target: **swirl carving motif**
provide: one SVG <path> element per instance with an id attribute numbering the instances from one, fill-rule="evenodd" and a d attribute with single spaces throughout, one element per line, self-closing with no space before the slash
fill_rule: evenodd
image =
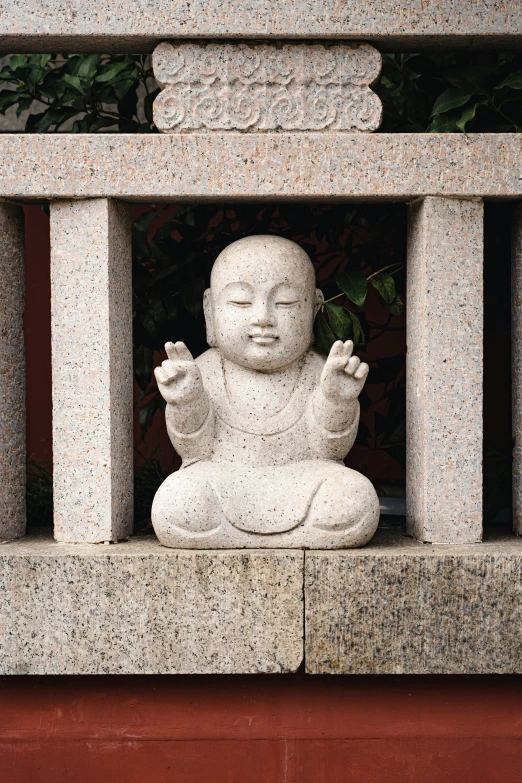
<path id="1" fill-rule="evenodd" d="M 224 130 L 250 132 L 338 130 L 336 131 L 375 131 L 381 120 L 382 108 L 379 97 L 369 88 L 380 72 L 381 60 L 379 52 L 367 44 L 275 44 L 185 43 L 179 44 L 161 43 L 153 54 L 154 73 L 162 89 L 154 104 L 154 121 L 161 132 L 182 132 Z"/>

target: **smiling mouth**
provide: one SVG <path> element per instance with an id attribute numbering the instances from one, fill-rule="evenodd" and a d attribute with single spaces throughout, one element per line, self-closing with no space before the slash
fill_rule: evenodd
<path id="1" fill-rule="evenodd" d="M 259 345 L 268 345 L 274 343 L 278 338 L 278 336 L 274 334 L 250 334 L 250 339 Z"/>

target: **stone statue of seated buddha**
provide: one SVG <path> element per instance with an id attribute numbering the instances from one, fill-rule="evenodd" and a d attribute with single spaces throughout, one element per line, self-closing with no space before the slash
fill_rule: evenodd
<path id="1" fill-rule="evenodd" d="M 359 418 L 358 397 L 368 373 L 368 366 L 352 354 L 353 342 L 335 342 L 326 360 L 313 350 L 313 320 L 323 294 L 316 289 L 314 269 L 308 256 L 297 244 L 276 236 L 252 236 L 230 244 L 216 259 L 204 303 L 209 350 L 195 360 L 182 342 L 166 344 L 167 358 L 155 372 L 159 389 L 166 402 L 166 422 L 170 439 L 182 459 L 182 468 L 168 477 L 157 491 L 152 508 L 152 523 L 162 545 L 180 548 L 334 548 L 363 546 L 377 530 L 380 504 L 371 482 L 359 473 L 344 466 L 342 461 L 355 441 Z"/>

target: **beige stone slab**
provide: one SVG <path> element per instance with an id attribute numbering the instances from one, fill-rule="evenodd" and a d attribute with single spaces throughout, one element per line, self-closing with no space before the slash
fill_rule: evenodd
<path id="1" fill-rule="evenodd" d="M 174 45 L 163 41 L 155 50 L 153 56 L 154 75 L 163 92 L 154 100 L 153 113 L 156 129 L 165 132 L 207 132 L 228 130 L 250 132 L 299 131 L 322 131 L 367 132 L 376 130 L 382 120 L 382 102 L 369 87 L 380 75 L 382 57 L 376 48 L 363 43 L 320 44 L 288 43 L 280 45 L 266 43 L 178 42 Z"/>
<path id="2" fill-rule="evenodd" d="M 132 279 L 130 210 L 126 204 L 102 199 L 87 201 L 54 202 L 51 207 L 51 299 L 53 398 L 53 456 L 55 536 L 58 541 L 85 542 L 116 541 L 132 534 L 133 497 L 132 388 Z"/>
<path id="3" fill-rule="evenodd" d="M 512 284 L 511 291 L 512 301 L 511 316 L 512 350 L 512 428 L 514 441 L 513 454 L 513 526 L 516 533 L 522 536 L 522 205 L 518 204 L 513 212 L 512 239 Z"/>
<path id="4" fill-rule="evenodd" d="M 455 197 L 517 198 L 522 196 L 522 134 L 371 134 L 308 133 L 250 134 L 213 132 L 204 134 L 91 134 L 12 134 L 0 136 L 0 197 L 26 199 L 111 197 L 137 201 L 158 201 L 244 199 L 341 200 L 406 200 L 412 197 L 428 195 Z"/>
<path id="5" fill-rule="evenodd" d="M 406 470 L 407 522 L 409 532 L 419 540 L 438 543 L 467 543 L 480 541 L 482 529 L 483 288 L 483 205 L 481 201 L 427 198 L 413 204 L 409 210 L 407 276 L 408 300 L 407 338 L 407 461 Z"/>
<path id="6" fill-rule="evenodd" d="M 306 609 L 305 655 L 308 672 L 315 674 L 461 674 L 522 673 L 522 541 L 514 537 L 474 545 L 446 546 L 427 545 L 383 530 L 362 550 L 306 553 L 305 599 Z"/>
<path id="7" fill-rule="evenodd" d="M 127 543 L 110 545 L 61 545 L 46 539 L 29 537 L 16 542 L 0 545 L 0 674 L 277 673 L 297 670 L 302 659 L 303 603 L 303 553 L 277 550 L 228 551 L 224 552 L 170 550 L 160 546 L 154 538 L 136 538 Z"/>
<path id="8" fill-rule="evenodd" d="M 25 488 L 26 478 L 26 461 L 25 366 L 23 325 L 25 280 L 24 265 L 24 218 L 21 206 L 0 202 L 0 420 L 0 540 L 7 540 L 24 535 L 26 520 Z"/>
<path id="9" fill-rule="evenodd" d="M 399 0 L 392 3 L 388 0 L 280 0 L 275 3 L 270 0 L 193 0 L 183 3 L 172 0 L 149 0 L 145 3 L 131 3 L 126 0 L 93 0 L 89 5 L 79 0 L 48 0 L 44 3 L 33 0 L 1 0 L 0 7 L 2 50 L 6 52 L 29 51 L 150 51 L 156 42 L 168 38 L 235 37 L 325 38 L 368 39 L 387 47 L 435 47 L 471 44 L 497 46 L 515 43 L 522 30 L 522 10 L 515 0 Z"/>

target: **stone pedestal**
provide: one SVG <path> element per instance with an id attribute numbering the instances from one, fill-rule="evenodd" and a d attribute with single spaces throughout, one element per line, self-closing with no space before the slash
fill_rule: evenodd
<path id="1" fill-rule="evenodd" d="M 468 543 L 480 541 L 482 529 L 482 409 L 483 305 L 483 207 L 482 201 L 427 197 L 410 206 L 408 247 L 407 378 L 407 523 L 410 534 L 422 541 L 437 543 Z"/>
<path id="2" fill-rule="evenodd" d="M 132 531 L 133 486 L 132 433 L 132 323 L 131 232 L 130 213 L 127 205 L 104 199 L 85 201 L 64 201 L 51 204 L 51 247 L 54 483 L 55 536 L 58 541 L 95 543 L 126 538 Z"/>
<path id="3" fill-rule="evenodd" d="M 25 367 L 23 325 L 24 301 L 24 219 L 22 207 L 0 201 L 0 426 L 0 541 L 24 536 L 26 519 L 25 510 L 26 454 L 25 437 Z"/>

